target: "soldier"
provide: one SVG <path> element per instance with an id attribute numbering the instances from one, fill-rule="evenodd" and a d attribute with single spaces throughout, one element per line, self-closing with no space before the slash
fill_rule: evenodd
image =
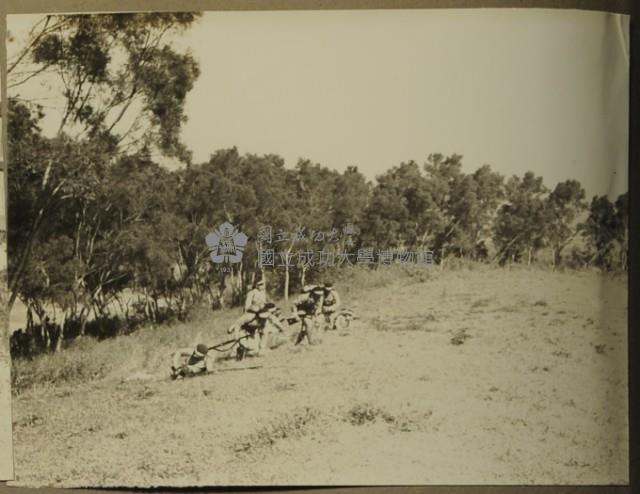
<path id="1" fill-rule="evenodd" d="M 301 329 L 295 343 L 297 345 L 306 337 L 309 344 L 313 344 L 309 332 L 310 326 L 314 318 L 322 313 L 322 303 L 324 291 L 323 286 L 305 285 L 302 290 L 302 294 L 294 300 L 294 312 L 299 321 L 301 319 Z"/>
<path id="2" fill-rule="evenodd" d="M 338 315 L 341 302 L 340 298 L 332 283 L 325 283 L 324 288 L 324 294 L 322 310 L 323 313 L 328 320 L 328 327 L 330 330 L 335 329 L 335 323 Z"/>
<path id="3" fill-rule="evenodd" d="M 207 345 L 201 343 L 194 348 L 183 348 L 176 351 L 173 356 L 171 371 L 171 375 L 172 379 L 182 379 L 185 377 L 191 377 L 209 371 L 213 371 L 212 363 L 208 356 L 208 349 Z"/>
<path id="4" fill-rule="evenodd" d="M 239 317 L 233 325 L 229 327 L 227 331 L 229 334 L 234 333 L 234 337 L 239 340 L 238 358 L 242 358 L 247 352 L 253 352 L 257 355 L 262 350 L 266 352 L 265 342 L 261 342 L 265 336 L 265 330 L 269 331 L 268 325 L 270 324 L 283 331 L 282 325 L 272 313 L 270 307 L 264 307 L 257 311 L 250 309 Z M 269 305 L 274 307 L 273 304 Z"/>
<path id="5" fill-rule="evenodd" d="M 264 309 L 268 310 L 270 315 L 262 332 L 261 343 L 261 348 L 266 351 L 273 347 L 277 346 L 278 340 L 277 335 L 284 332 L 284 327 L 281 319 L 279 316 L 279 309 L 271 302 L 265 304 Z"/>
<path id="6" fill-rule="evenodd" d="M 251 308 L 254 312 L 264 307 L 267 301 L 266 298 L 266 286 L 264 280 L 258 280 L 254 285 L 253 289 L 249 291 L 246 297 L 244 307 L 244 312 L 248 312 Z"/>

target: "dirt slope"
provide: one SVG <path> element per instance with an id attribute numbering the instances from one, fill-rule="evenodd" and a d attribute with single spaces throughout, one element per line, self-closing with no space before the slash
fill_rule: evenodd
<path id="1" fill-rule="evenodd" d="M 18 485 L 89 486 L 231 484 L 435 484 L 618 483 L 627 482 L 626 284 L 589 273 L 558 273 L 507 269 L 451 272 L 426 283 L 397 283 L 348 301 L 363 317 L 345 334 L 327 333 L 319 346 L 283 347 L 250 362 L 264 365 L 259 369 L 221 373 L 175 383 L 162 378 L 163 368 L 127 370 L 128 379 L 113 375 L 90 383 L 34 389 L 14 398 L 14 432 Z"/>

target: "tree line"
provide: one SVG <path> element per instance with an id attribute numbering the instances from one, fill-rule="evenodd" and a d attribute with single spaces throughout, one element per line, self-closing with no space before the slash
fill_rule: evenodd
<path id="1" fill-rule="evenodd" d="M 8 235 L 10 308 L 18 296 L 28 308 L 27 331 L 37 331 L 41 349 L 59 351 L 65 341 L 90 333 L 104 336 L 111 328 L 132 327 L 143 322 L 159 323 L 169 318 L 188 319 L 191 308 L 204 304 L 213 307 L 238 304 L 255 279 L 267 276 L 271 288 L 285 298 L 307 281 L 317 279 L 328 270 L 288 255 L 309 250 L 355 254 L 366 247 L 374 253 L 374 267 L 382 250 L 429 250 L 439 265 L 454 257 L 503 264 L 536 262 L 542 252 L 550 253 L 550 265 L 580 268 L 593 266 L 606 270 L 627 269 L 627 194 L 611 202 L 607 196 L 593 197 L 589 203 L 580 182 L 568 179 L 549 190 L 534 172 L 506 178 L 486 165 L 465 174 L 461 155 L 430 154 L 422 163 L 411 161 L 397 164 L 370 182 L 354 165 L 340 172 L 305 159 L 288 168 L 280 155 L 241 154 L 236 148 L 215 151 L 206 163 L 193 163 L 189 151 L 179 140 L 185 99 L 200 71 L 191 55 L 177 53 L 165 38 L 170 31 L 182 31 L 198 19 L 196 14 L 116 14 L 98 16 L 47 16 L 32 32 L 27 47 L 8 68 L 15 87 L 9 100 L 9 190 Z M 56 135 L 46 137 L 41 128 L 46 109 L 16 92 L 26 79 L 50 71 L 63 83 L 65 106 Z M 221 223 L 230 222 L 250 238 L 240 263 L 228 267 L 211 263 L 205 237 Z M 267 246 L 262 235 L 265 225 L 276 231 L 327 232 L 352 225 L 358 233 L 348 243 L 345 238 L 294 237 L 280 243 L 285 269 L 267 269 L 260 261 Z M 185 165 L 173 171 L 157 163 L 156 153 L 179 158 Z"/>

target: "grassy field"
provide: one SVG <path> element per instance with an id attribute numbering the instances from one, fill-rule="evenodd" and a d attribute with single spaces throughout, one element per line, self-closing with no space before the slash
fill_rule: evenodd
<path id="1" fill-rule="evenodd" d="M 361 318 L 346 332 L 325 334 L 320 345 L 285 345 L 247 363 L 263 365 L 258 369 L 218 373 L 179 382 L 168 381 L 166 370 L 171 349 L 199 341 L 214 342 L 224 339 L 223 330 L 240 311 L 216 312 L 199 322 L 144 330 L 100 343 L 85 338 L 60 354 L 15 364 L 14 429 L 17 485 L 92 486 L 155 486 L 221 484 L 435 484 L 623 483 L 627 481 L 627 402 L 626 281 L 587 272 L 553 272 L 536 269 L 478 268 L 441 272 L 432 269 L 417 276 L 402 276 L 395 272 L 355 273 L 337 285 L 347 305 L 356 308 Z"/>

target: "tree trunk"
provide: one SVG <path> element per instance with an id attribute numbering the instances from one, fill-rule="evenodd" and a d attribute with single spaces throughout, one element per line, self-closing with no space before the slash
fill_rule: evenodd
<path id="1" fill-rule="evenodd" d="M 30 304 L 27 305 L 26 324 L 26 330 L 29 331 L 33 329 L 33 315 L 32 310 Z"/>
<path id="2" fill-rule="evenodd" d="M 307 266 L 303 264 L 301 272 L 301 276 L 300 280 L 301 286 L 304 286 L 306 281 L 306 276 Z"/>
<path id="3" fill-rule="evenodd" d="M 289 271 L 290 265 L 290 254 L 295 242 L 292 242 L 287 250 L 285 254 L 285 271 L 284 294 L 284 298 L 286 302 L 289 298 L 289 291 L 290 275 Z"/>
<path id="4" fill-rule="evenodd" d="M 287 301 L 289 296 L 289 267 L 288 258 L 285 262 L 285 269 L 284 290 L 284 297 L 285 301 Z"/>
<path id="5" fill-rule="evenodd" d="M 80 312 L 80 331 L 79 335 L 80 337 L 84 337 L 85 335 L 86 327 L 88 320 L 88 311 L 87 307 L 83 307 Z"/>
<path id="6" fill-rule="evenodd" d="M 50 322 L 45 319 L 41 325 L 42 336 L 44 349 L 48 352 L 51 351 L 52 339 Z"/>
<path id="7" fill-rule="evenodd" d="M 221 275 L 221 280 L 219 284 L 219 289 L 218 293 L 219 305 L 221 309 L 225 309 L 224 293 L 226 286 L 226 273 L 222 272 Z"/>
<path id="8" fill-rule="evenodd" d="M 38 317 L 40 325 L 40 336 L 42 345 L 47 352 L 51 349 L 51 336 L 49 330 L 48 319 L 46 316 L 46 311 L 39 302 L 33 301 L 33 309 Z"/>
<path id="9" fill-rule="evenodd" d="M 527 266 L 529 266 L 531 265 L 532 255 L 532 249 L 530 246 L 528 249 L 528 255 Z"/>
<path id="10" fill-rule="evenodd" d="M 159 317 L 158 296 L 154 293 L 152 297 L 152 307 L 154 315 L 154 321 L 158 323 Z"/>
<path id="11" fill-rule="evenodd" d="M 60 325 L 60 329 L 58 337 L 55 348 L 55 353 L 57 353 L 61 351 L 65 335 L 65 327 L 67 318 L 67 314 L 66 311 L 63 311 L 62 320 Z"/>
<path id="12" fill-rule="evenodd" d="M 234 305 L 242 305 L 243 301 L 243 297 L 245 292 L 244 288 L 243 269 L 243 265 L 242 260 L 237 269 L 232 273 L 233 277 L 234 301 Z"/>
<path id="13" fill-rule="evenodd" d="M 123 305 L 121 300 L 120 297 L 119 298 L 117 294 L 115 296 L 114 294 L 114 299 L 116 302 L 120 311 L 120 316 L 125 316 L 125 313 Z"/>

